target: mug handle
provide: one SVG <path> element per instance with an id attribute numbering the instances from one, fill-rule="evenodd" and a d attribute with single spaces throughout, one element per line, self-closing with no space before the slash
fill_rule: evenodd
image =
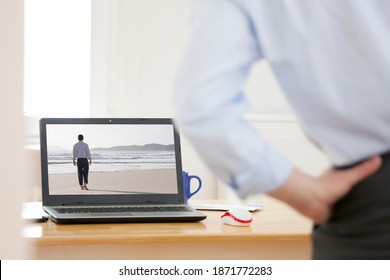
<path id="1" fill-rule="evenodd" d="M 196 194 L 201 189 L 202 185 L 202 181 L 199 176 L 193 175 L 188 175 L 188 182 L 189 186 L 188 187 L 189 195 L 188 199 L 189 198 Z M 191 180 L 194 179 L 198 180 L 199 185 L 198 185 L 197 189 L 193 192 L 191 192 L 191 187 L 190 189 L 191 184 Z"/>

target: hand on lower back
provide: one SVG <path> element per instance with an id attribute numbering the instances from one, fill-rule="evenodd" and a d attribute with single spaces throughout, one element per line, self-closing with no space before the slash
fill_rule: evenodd
<path id="1" fill-rule="evenodd" d="M 330 217 L 333 204 L 345 195 L 360 181 L 376 172 L 380 167 L 382 162 L 380 157 L 376 156 L 352 168 L 343 170 L 329 170 L 320 176 L 316 178 L 308 176 L 296 170 L 295 169 L 285 183 L 278 189 L 268 194 L 287 203 L 300 213 L 310 218 L 316 223 L 325 223 Z"/>

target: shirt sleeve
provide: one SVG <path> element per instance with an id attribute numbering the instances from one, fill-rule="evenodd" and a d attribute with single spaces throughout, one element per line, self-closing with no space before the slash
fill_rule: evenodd
<path id="1" fill-rule="evenodd" d="M 73 155 L 72 156 L 73 160 L 76 160 L 76 145 L 74 145 L 73 148 L 73 154 L 72 152 Z"/>
<path id="2" fill-rule="evenodd" d="M 270 191 L 275 189 L 285 181 L 292 171 L 291 163 L 265 142 L 263 138 L 243 117 L 248 105 L 242 92 L 242 88 L 251 66 L 256 61 L 262 58 L 260 47 L 250 19 L 238 3 L 226 0 L 199 0 L 193 2 L 192 32 L 183 61 L 179 69 L 175 85 L 175 100 L 176 122 L 181 131 L 186 135 L 205 162 L 221 179 L 235 189 L 238 195 L 243 198 L 251 194 Z"/>
<path id="3" fill-rule="evenodd" d="M 88 144 L 86 144 L 86 149 L 87 159 L 91 160 L 91 155 L 90 150 Z"/>

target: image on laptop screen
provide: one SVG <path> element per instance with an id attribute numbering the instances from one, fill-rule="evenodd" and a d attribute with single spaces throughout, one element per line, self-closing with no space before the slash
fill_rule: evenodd
<path id="1" fill-rule="evenodd" d="M 49 191 L 49 195 L 97 195 L 108 194 L 112 195 L 129 194 L 177 194 L 176 164 L 175 160 L 174 131 L 172 124 L 129 125 L 125 124 L 47 124 L 47 150 Z M 90 156 L 79 155 L 79 134 L 83 138 L 82 142 L 88 145 Z M 77 161 L 85 160 L 87 167 L 77 167 Z M 87 191 L 81 187 L 87 179 Z M 80 182 L 79 178 L 80 172 L 84 172 Z"/>

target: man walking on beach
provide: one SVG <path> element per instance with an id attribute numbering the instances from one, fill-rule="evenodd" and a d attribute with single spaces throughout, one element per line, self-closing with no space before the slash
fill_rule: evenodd
<path id="1" fill-rule="evenodd" d="M 78 135 L 78 143 L 74 144 L 73 149 L 73 163 L 76 167 L 76 161 L 77 163 L 78 177 L 79 183 L 81 190 L 89 190 L 87 187 L 88 181 L 89 165 L 93 164 L 92 163 L 91 156 L 88 144 L 87 144 L 83 142 L 84 138 L 85 137 L 82 134 Z"/>

